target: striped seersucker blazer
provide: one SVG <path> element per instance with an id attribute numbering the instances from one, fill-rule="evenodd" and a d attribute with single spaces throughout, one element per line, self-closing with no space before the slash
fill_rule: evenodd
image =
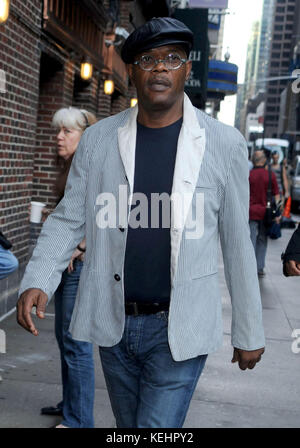
<path id="1" fill-rule="evenodd" d="M 249 195 L 247 149 L 244 139 L 237 130 L 215 120 L 193 107 L 185 94 L 183 122 L 179 137 L 172 192 L 185 198 L 184 207 L 177 201 L 172 209 L 171 236 L 171 296 L 168 331 L 170 348 L 174 359 L 178 361 L 215 351 L 222 343 L 222 307 L 218 276 L 218 250 L 220 237 L 226 279 L 232 302 L 232 346 L 252 351 L 265 345 L 262 321 L 262 311 L 255 256 L 250 237 L 248 221 Z M 124 302 L 123 271 L 127 231 L 121 232 L 117 224 L 102 229 L 98 222 L 99 212 L 103 204 L 99 198 L 102 193 L 111 193 L 116 199 L 116 207 L 120 205 L 120 185 L 127 194 L 126 199 L 130 205 L 133 189 L 136 134 L 136 119 L 138 110 L 137 106 L 100 121 L 87 129 L 83 135 L 72 162 L 64 197 L 45 223 L 21 284 L 19 295 L 28 288 L 41 288 L 51 298 L 59 284 L 61 277 L 77 244 L 86 236 L 87 242 L 86 254 L 70 328 L 74 339 L 93 342 L 101 346 L 113 346 L 119 342 L 123 334 L 125 317 Z M 196 215 L 195 222 L 199 221 L 198 235 L 193 234 L 187 219 Z"/>

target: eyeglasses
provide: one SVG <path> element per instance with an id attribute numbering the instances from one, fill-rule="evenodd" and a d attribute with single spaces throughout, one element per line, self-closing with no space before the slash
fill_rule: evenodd
<path id="1" fill-rule="evenodd" d="M 133 64 L 135 65 L 139 65 L 139 66 L 142 70 L 149 71 L 153 70 L 155 66 L 161 62 L 163 62 L 165 66 L 168 70 L 176 70 L 180 68 L 183 64 L 187 62 L 187 59 L 182 58 L 176 53 L 172 53 L 168 55 L 163 59 L 155 59 L 153 56 L 149 55 L 143 55 L 139 60 L 134 62 Z"/>

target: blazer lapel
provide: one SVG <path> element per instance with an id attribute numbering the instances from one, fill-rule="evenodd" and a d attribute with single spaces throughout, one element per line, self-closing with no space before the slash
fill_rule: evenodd
<path id="1" fill-rule="evenodd" d="M 183 122 L 178 141 L 176 160 L 173 180 L 172 193 L 172 213 L 171 236 L 171 279 L 172 285 L 175 278 L 178 264 L 178 257 L 183 231 L 191 204 L 203 158 L 205 150 L 205 128 L 201 129 L 193 106 L 185 93 L 184 100 Z"/>
<path id="2" fill-rule="evenodd" d="M 124 127 L 118 128 L 118 143 L 120 155 L 123 163 L 125 172 L 127 177 L 130 189 L 130 197 L 133 193 L 134 183 L 135 157 L 136 141 L 137 125 L 137 121 L 138 107 L 137 105 L 129 112 L 129 118 Z"/>

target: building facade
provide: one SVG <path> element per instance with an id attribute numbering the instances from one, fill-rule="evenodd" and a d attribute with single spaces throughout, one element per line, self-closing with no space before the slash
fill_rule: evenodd
<path id="1" fill-rule="evenodd" d="M 290 82 L 287 78 L 289 75 L 289 69 L 291 62 L 291 55 L 294 41 L 293 32 L 295 22 L 300 19 L 295 15 L 296 5 L 296 0 L 276 0 L 274 7 L 273 21 L 270 52 L 269 63 L 268 79 L 266 91 L 266 102 L 264 118 L 265 137 L 276 138 L 280 137 L 280 131 L 279 127 L 280 117 L 280 108 L 281 94 Z M 280 78 L 273 81 L 269 78 Z"/>
<path id="2" fill-rule="evenodd" d="M 269 57 L 271 45 L 274 12 L 275 0 L 264 0 L 263 5 L 261 21 L 260 20 L 259 37 L 258 46 L 256 55 L 255 70 L 255 76 L 256 83 L 255 88 L 255 92 L 262 91 L 266 91 L 266 83 L 264 80 L 267 78 L 269 70 Z"/>
<path id="3" fill-rule="evenodd" d="M 292 40 L 291 55 L 291 63 L 289 69 L 289 73 L 291 76 L 296 73 L 298 76 L 298 80 L 291 80 L 281 94 L 280 105 L 279 134 L 284 136 L 289 139 L 292 144 L 293 155 L 300 152 L 300 82 L 299 78 L 300 72 L 300 1 L 296 2 L 295 17 Z"/>
<path id="4" fill-rule="evenodd" d="M 297 56 L 300 46 L 299 38 L 300 34 L 300 2 L 295 0 L 264 0 L 261 22 L 257 44 L 255 65 L 253 74 L 253 51 L 256 45 L 253 37 L 256 33 L 254 29 L 249 43 L 245 79 L 244 85 L 240 87 L 236 111 L 236 119 L 235 124 L 243 134 L 249 136 L 246 126 L 248 114 L 256 114 L 259 121 L 260 135 L 254 135 L 253 138 L 263 137 L 270 138 L 289 138 L 292 144 L 298 137 L 299 127 L 299 108 L 298 97 L 293 92 L 291 79 L 292 69 L 300 66 Z M 262 103 L 257 104 L 258 99 Z M 263 102 L 263 111 L 261 108 Z"/>
<path id="5" fill-rule="evenodd" d="M 245 76 L 243 85 L 240 85 L 238 91 L 238 96 L 236 108 L 235 125 L 241 132 L 244 136 L 246 133 L 246 128 L 247 116 L 249 112 L 249 101 L 254 94 L 256 87 L 257 65 L 258 58 L 257 55 L 259 53 L 260 31 L 260 23 L 261 22 L 257 21 L 253 23 L 250 37 L 247 49 L 247 54 L 245 72 Z"/>

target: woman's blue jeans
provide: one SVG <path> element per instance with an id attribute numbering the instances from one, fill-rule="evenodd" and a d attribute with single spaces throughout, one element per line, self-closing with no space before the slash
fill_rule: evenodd
<path id="1" fill-rule="evenodd" d="M 0 245 L 0 280 L 5 278 L 17 269 L 19 264 L 17 258 L 10 251 L 5 249 Z"/>
<path id="2" fill-rule="evenodd" d="M 61 282 L 55 294 L 55 332 L 60 351 L 61 359 L 61 366 L 63 393 L 63 400 L 57 406 L 62 408 L 64 420 L 60 423 L 68 427 L 75 428 L 90 428 L 94 427 L 93 409 L 94 407 L 94 372 L 93 345 L 91 343 L 73 340 L 69 331 L 68 331 L 76 297 L 77 290 L 81 271 L 83 263 L 79 260 L 75 260 L 74 265 L 74 270 L 69 274 L 66 268 L 62 276 Z"/>
<path id="3" fill-rule="evenodd" d="M 100 347 L 101 362 L 112 407 L 118 428 L 180 428 L 183 424 L 189 407 L 190 401 L 207 358 L 206 354 L 184 361 L 173 361 L 168 343 L 168 312 L 163 311 L 152 315 L 126 316 L 125 328 L 122 340 L 116 345 L 112 347 Z"/>
<path id="4" fill-rule="evenodd" d="M 263 221 L 249 220 L 250 232 L 250 236 L 254 249 L 256 257 L 257 265 L 257 270 L 262 271 L 265 266 L 265 261 L 267 249 L 268 240 L 267 231 L 264 225 Z"/>

